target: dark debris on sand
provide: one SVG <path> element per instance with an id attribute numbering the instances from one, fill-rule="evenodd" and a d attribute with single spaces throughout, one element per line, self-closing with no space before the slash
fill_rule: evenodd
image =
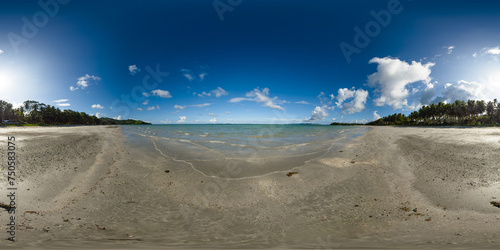
<path id="1" fill-rule="evenodd" d="M 489 203 L 498 208 L 500 208 L 500 202 L 494 201 L 492 201 Z"/>
<path id="2" fill-rule="evenodd" d="M 288 171 L 287 176 L 290 177 L 295 174 L 298 174 L 298 172 L 289 172 Z"/>

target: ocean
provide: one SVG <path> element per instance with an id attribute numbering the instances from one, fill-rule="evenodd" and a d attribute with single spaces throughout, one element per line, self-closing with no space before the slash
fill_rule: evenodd
<path id="1" fill-rule="evenodd" d="M 331 154 L 338 153 L 337 149 L 354 137 L 367 130 L 367 127 L 355 126 L 298 125 L 240 125 L 232 124 L 194 125 L 177 124 L 173 125 L 157 125 L 121 126 L 125 136 L 139 145 L 150 145 L 149 149 L 154 149 L 155 153 L 191 168 L 203 175 L 231 180 L 232 179 L 252 178 L 273 173 L 291 171 L 306 164 L 310 161 Z M 236 169 L 239 171 L 231 171 L 227 169 Z"/>

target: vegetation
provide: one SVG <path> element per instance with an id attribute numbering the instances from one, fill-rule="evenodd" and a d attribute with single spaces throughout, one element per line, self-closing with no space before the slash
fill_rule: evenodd
<path id="1" fill-rule="evenodd" d="M 424 106 L 417 111 L 412 112 L 408 117 L 400 113 L 381 118 L 375 121 L 368 123 L 368 125 L 444 125 L 453 126 L 457 125 L 468 126 L 495 125 L 500 124 L 500 102 L 499 104 L 496 99 L 494 101 L 472 100 L 468 100 L 467 102 L 458 100 L 453 103 L 443 103 L 433 104 L 428 106 Z"/>
<path id="2" fill-rule="evenodd" d="M 345 123 L 333 122 L 329 125 L 345 126 L 351 126 L 362 125 L 364 124 L 356 123 Z"/>
<path id="3" fill-rule="evenodd" d="M 129 125 L 150 124 L 145 122 L 131 119 L 127 120 L 118 120 L 110 118 L 100 118 L 86 114 L 87 113 L 68 110 L 64 110 L 62 111 L 58 108 L 31 100 L 25 101 L 21 107 L 17 108 L 13 108 L 13 105 L 0 99 L 0 124 L 9 119 L 9 124 L 15 123 L 16 124 L 27 125 L 31 124 L 42 125 Z"/>

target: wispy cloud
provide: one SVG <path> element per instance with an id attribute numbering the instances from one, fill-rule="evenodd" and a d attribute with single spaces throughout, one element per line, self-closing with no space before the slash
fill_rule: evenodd
<path id="1" fill-rule="evenodd" d="M 0 50 L 0 54 L 3 54 L 5 52 L 2 50 Z"/>
<path id="2" fill-rule="evenodd" d="M 130 72 L 131 75 L 135 75 L 137 73 L 141 71 L 141 69 L 140 69 L 135 65 L 130 65 L 128 68 Z"/>
<path id="3" fill-rule="evenodd" d="M 188 106 L 197 107 L 201 107 L 199 108 L 209 106 L 213 103 L 205 103 L 201 104 L 190 105 Z"/>
<path id="4" fill-rule="evenodd" d="M 452 46 L 447 47 L 448 53 L 449 54 L 451 54 L 455 48 L 456 47 L 452 45 Z"/>
<path id="5" fill-rule="evenodd" d="M 284 108 L 276 104 L 286 103 L 286 101 L 278 100 L 278 97 L 269 98 L 269 92 L 270 92 L 269 88 L 265 88 L 261 90 L 257 88 L 245 94 L 246 97 L 240 97 L 232 98 L 229 102 L 235 103 L 243 101 L 252 101 L 263 104 L 263 106 L 269 107 L 273 109 L 284 110 Z"/>
<path id="6" fill-rule="evenodd" d="M 204 91 L 200 94 L 197 95 L 201 97 L 204 96 L 212 96 L 212 95 L 218 98 L 219 97 L 223 96 L 228 95 L 228 92 L 220 87 L 217 87 L 217 89 L 215 89 L 209 92 L 208 93 Z"/>
<path id="7" fill-rule="evenodd" d="M 70 100 L 68 99 L 60 99 L 52 101 L 57 104 L 54 105 L 56 106 L 63 107 L 67 107 L 71 105 L 70 103 L 66 103 Z"/>
<path id="8" fill-rule="evenodd" d="M 57 103 L 66 102 L 70 100 L 68 99 L 57 99 L 59 100 L 54 100 L 53 102 Z"/>
<path id="9" fill-rule="evenodd" d="M 185 69 L 181 69 L 181 73 L 190 81 L 194 80 L 195 79 L 194 76 L 193 72 L 191 70 Z"/>
<path id="10" fill-rule="evenodd" d="M 301 104 L 307 105 L 311 104 L 306 101 L 298 101 L 294 103 L 299 104 Z"/>
<path id="11" fill-rule="evenodd" d="M 94 104 L 90 107 L 96 109 L 104 109 L 104 107 L 102 105 L 98 104 Z"/>
<path id="12" fill-rule="evenodd" d="M 213 103 L 204 103 L 202 104 L 197 104 L 184 106 L 180 105 L 174 105 L 174 108 L 178 110 L 179 111 L 183 110 L 187 107 L 197 107 L 201 108 L 204 107 L 209 106 Z"/>
<path id="13" fill-rule="evenodd" d="M 70 90 L 73 91 L 80 89 L 84 89 L 88 87 L 93 82 L 97 83 L 97 82 L 101 80 L 101 78 L 97 76 L 86 74 L 87 75 L 78 78 L 77 80 L 76 87 L 72 86 L 70 86 Z"/>

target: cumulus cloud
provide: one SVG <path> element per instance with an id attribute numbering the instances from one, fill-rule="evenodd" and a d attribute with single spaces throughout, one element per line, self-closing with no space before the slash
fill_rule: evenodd
<path id="1" fill-rule="evenodd" d="M 455 83 L 449 83 L 445 84 L 445 88 L 441 92 L 441 97 L 436 98 L 436 102 L 439 101 L 453 102 L 456 100 L 467 100 L 471 99 L 476 100 L 483 100 L 487 99 L 484 93 L 486 88 L 485 84 L 476 82 L 470 82 L 461 80 Z"/>
<path id="2" fill-rule="evenodd" d="M 147 108 L 148 111 L 155 110 L 155 106 L 152 106 L 150 107 Z"/>
<path id="3" fill-rule="evenodd" d="M 113 117 L 113 119 L 120 120 L 122 120 L 122 116 L 120 115 L 116 116 L 118 117 Z"/>
<path id="4" fill-rule="evenodd" d="M 500 47 L 498 46 L 490 48 L 485 48 L 483 49 L 484 53 L 482 54 L 498 55 L 500 55 Z"/>
<path id="5" fill-rule="evenodd" d="M 137 108 L 138 111 L 143 111 L 143 109 L 141 108 Z"/>
<path id="6" fill-rule="evenodd" d="M 78 78 L 77 80 L 76 87 L 72 86 L 70 86 L 70 90 L 73 91 L 80 89 L 84 89 L 88 87 L 93 82 L 97 82 L 101 80 L 101 78 L 97 76 L 86 74 L 87 75 Z"/>
<path id="7" fill-rule="evenodd" d="M 212 123 L 216 123 L 216 118 L 212 118 L 214 119 L 210 119 L 211 124 Z"/>
<path id="8" fill-rule="evenodd" d="M 130 72 L 131 75 L 135 75 L 137 73 L 141 71 L 136 65 L 130 65 L 128 68 Z"/>
<path id="9" fill-rule="evenodd" d="M 411 64 L 396 58 L 392 58 L 388 57 L 382 58 L 375 57 L 368 62 L 371 63 L 378 63 L 377 70 L 378 71 L 368 76 L 368 85 L 371 87 L 375 87 L 377 92 L 380 92 L 380 97 L 374 100 L 374 104 L 377 106 L 389 105 L 394 109 L 402 108 L 408 105 L 407 98 L 409 94 L 407 87 L 410 84 L 421 81 L 427 83 L 431 81 L 430 72 L 431 74 L 431 67 L 435 65 L 434 63 L 423 64 L 419 62 L 412 61 Z"/>
<path id="10" fill-rule="evenodd" d="M 182 123 L 186 121 L 186 116 L 179 116 L 179 120 L 176 122 L 181 123 Z"/>
<path id="11" fill-rule="evenodd" d="M 228 92 L 220 87 L 217 87 L 219 88 L 213 90 L 209 92 L 208 93 L 204 91 L 200 94 L 197 95 L 201 97 L 204 96 L 212 96 L 212 95 L 218 98 L 219 97 L 226 95 L 228 95 Z"/>
<path id="12" fill-rule="evenodd" d="M 343 104 L 342 107 L 342 112 L 345 114 L 351 114 L 355 113 L 360 112 L 365 109 L 365 105 L 368 97 L 368 91 L 366 91 L 362 89 L 359 89 L 354 91 L 353 97 L 352 101 Z"/>
<path id="13" fill-rule="evenodd" d="M 374 117 L 372 118 L 375 120 L 377 120 L 381 118 L 381 116 L 376 112 L 378 111 L 374 111 L 373 114 Z"/>
<path id="14" fill-rule="evenodd" d="M 104 107 L 102 105 L 98 104 L 94 104 L 90 107 L 96 109 L 104 109 Z"/>
<path id="15" fill-rule="evenodd" d="M 356 92 L 354 88 L 354 86 L 352 89 L 342 88 L 338 90 L 337 101 L 336 103 L 337 107 L 342 108 L 342 105 L 344 101 L 353 97 L 355 97 L 354 96 Z"/>
<path id="16" fill-rule="evenodd" d="M 265 88 L 261 90 L 259 88 L 255 88 L 255 89 L 245 94 L 246 97 L 242 97 L 232 98 L 229 102 L 235 103 L 243 101 L 252 101 L 263 104 L 263 106 L 269 107 L 273 109 L 283 110 L 285 109 L 277 104 L 277 103 L 282 104 L 280 103 L 284 103 L 287 101 L 278 100 L 278 97 L 269 98 L 269 92 L 270 92 L 269 88 Z"/>
<path id="17" fill-rule="evenodd" d="M 328 115 L 329 115 L 327 110 L 327 106 L 319 107 L 321 106 L 316 106 L 312 112 L 311 118 L 304 120 L 307 121 L 317 121 L 325 119 Z"/>
<path id="18" fill-rule="evenodd" d="M 144 100 L 142 104 L 145 105 L 146 105 L 150 102 L 149 101 L 147 98 L 146 100 Z"/>
<path id="19" fill-rule="evenodd" d="M 157 96 L 163 98 L 172 98 L 171 93 L 170 95 L 169 91 L 158 89 L 151 91 L 152 95 Z"/>

